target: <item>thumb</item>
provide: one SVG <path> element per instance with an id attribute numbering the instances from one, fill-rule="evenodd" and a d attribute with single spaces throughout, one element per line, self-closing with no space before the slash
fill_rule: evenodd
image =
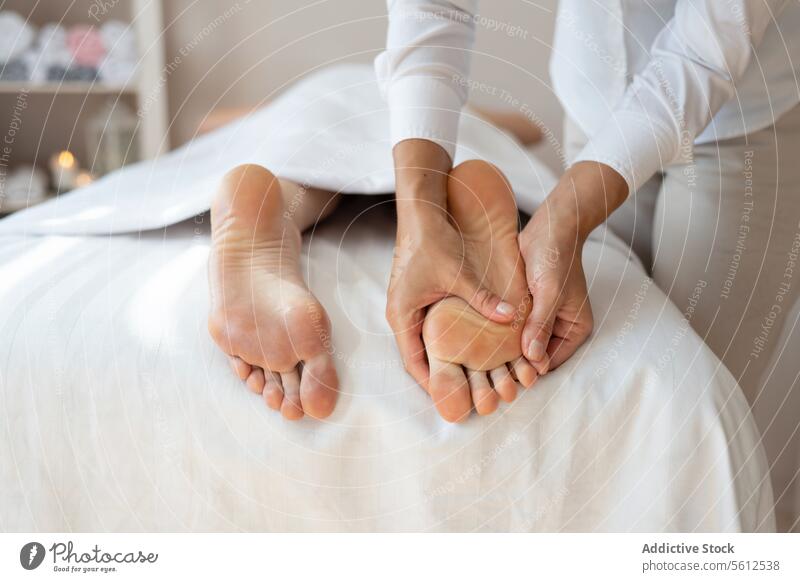
<path id="1" fill-rule="evenodd" d="M 451 293 L 466 301 L 474 309 L 489 320 L 501 323 L 508 323 L 513 319 L 515 312 L 515 307 L 488 289 L 480 283 L 471 275 L 462 274 L 457 281 Z"/>
<path id="2" fill-rule="evenodd" d="M 548 288 L 538 289 L 533 296 L 533 303 L 531 312 L 528 317 L 522 336 L 522 347 L 525 357 L 533 364 L 546 364 L 548 359 L 547 349 L 553 330 L 557 307 L 558 293 Z"/>

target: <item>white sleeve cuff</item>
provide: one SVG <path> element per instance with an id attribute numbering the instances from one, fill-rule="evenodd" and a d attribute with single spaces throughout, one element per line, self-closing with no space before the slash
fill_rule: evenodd
<path id="1" fill-rule="evenodd" d="M 675 132 L 665 128 L 663 124 L 643 114 L 626 110 L 618 110 L 602 125 L 572 162 L 593 161 L 605 164 L 617 171 L 627 182 L 630 195 L 634 192 L 665 166 L 678 161 L 691 161 L 691 139 L 687 148 L 680 148 Z"/>
<path id="2" fill-rule="evenodd" d="M 409 76 L 394 80 L 389 87 L 387 96 L 389 108 L 391 112 L 391 140 L 392 146 L 406 139 L 427 139 L 441 146 L 453 161 L 455 151 L 462 100 L 458 93 L 446 81 L 426 76 Z"/>

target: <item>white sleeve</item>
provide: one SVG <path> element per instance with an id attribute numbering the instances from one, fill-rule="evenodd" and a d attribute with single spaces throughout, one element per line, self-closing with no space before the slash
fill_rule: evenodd
<path id="1" fill-rule="evenodd" d="M 445 149 L 453 160 L 460 112 L 467 98 L 467 84 L 471 49 L 474 39 L 474 18 L 477 1 L 473 0 L 387 0 L 389 21 L 386 50 L 376 58 L 375 67 L 379 85 L 390 109 L 392 146 L 405 139 L 420 138 L 431 140 Z"/>
<path id="2" fill-rule="evenodd" d="M 786 4 L 786 0 L 679 0 L 673 17 L 655 39 L 650 52 L 651 58 L 644 70 L 635 77 L 612 115 L 593 135 L 585 148 L 574 161 L 591 160 L 609 165 L 623 175 L 632 193 L 664 166 L 674 163 L 691 161 L 693 143 L 723 104 L 735 95 L 735 84 L 752 60 L 755 47 L 760 43 L 768 26 Z"/>

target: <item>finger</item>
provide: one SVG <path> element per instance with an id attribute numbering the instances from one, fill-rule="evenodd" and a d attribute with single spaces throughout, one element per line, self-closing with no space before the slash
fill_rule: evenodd
<path id="1" fill-rule="evenodd" d="M 424 317 L 422 311 L 418 310 L 405 320 L 405 324 L 401 323 L 395 327 L 395 337 L 406 371 L 413 377 L 415 381 L 427 391 L 429 390 L 428 382 L 430 371 L 421 335 Z"/>
<path id="2" fill-rule="evenodd" d="M 569 337 L 565 338 L 557 337 L 553 337 L 548 347 L 549 363 L 549 369 L 554 370 L 574 355 L 577 350 L 585 341 L 589 334 L 579 337 Z"/>
<path id="3" fill-rule="evenodd" d="M 555 369 L 569 359 L 588 338 L 591 334 L 593 327 L 593 317 L 588 300 L 575 321 L 564 321 L 557 318 L 553 330 L 553 335 L 548 346 L 548 352 L 550 364 L 549 369 Z"/>
<path id="4" fill-rule="evenodd" d="M 511 402 L 516 398 L 517 392 L 517 388 L 516 383 L 512 377 L 507 367 L 505 365 L 490 371 L 490 378 L 495 390 L 502 399 L 506 402 Z"/>
<path id="5" fill-rule="evenodd" d="M 533 295 L 532 308 L 525 325 L 522 336 L 522 348 L 524 356 L 532 363 L 544 364 L 548 360 L 547 347 L 552 333 L 557 309 L 558 291 L 546 287 L 538 290 L 531 289 Z"/>
<path id="6" fill-rule="evenodd" d="M 491 386 L 488 377 L 487 372 L 483 371 L 467 370 L 467 376 L 473 402 L 476 412 L 480 415 L 487 415 L 496 411 L 499 405 L 499 396 Z"/>
<path id="7" fill-rule="evenodd" d="M 554 338 L 548 347 L 550 354 L 550 369 L 554 370 L 557 368 L 572 356 L 578 348 L 580 344 L 565 338 Z"/>
<path id="8" fill-rule="evenodd" d="M 513 318 L 516 310 L 515 306 L 509 303 L 504 301 L 497 295 L 483 286 L 471 276 L 467 275 L 462 275 L 457 281 L 452 290 L 452 294 L 459 297 L 465 301 L 474 309 L 489 320 L 504 323 L 510 322 Z"/>

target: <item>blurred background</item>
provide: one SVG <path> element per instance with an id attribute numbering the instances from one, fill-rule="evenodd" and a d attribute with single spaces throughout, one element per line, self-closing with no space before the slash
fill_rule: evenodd
<path id="1" fill-rule="evenodd" d="M 0 0 L 0 124 L 11 138 L 0 155 L 0 213 L 12 212 L 89 182 L 125 164 L 152 157 L 176 147 L 242 112 L 266 103 L 298 79 L 322 66 L 342 62 L 371 63 L 384 46 L 387 22 L 385 3 L 379 0 L 269 0 L 76 0 L 62 1 Z M 473 61 L 473 79 L 493 88 L 472 90 L 470 101 L 482 106 L 507 107 L 507 99 L 518 99 L 546 134 L 538 153 L 556 170 L 560 164 L 557 145 L 561 131 L 561 112 L 550 88 L 547 70 L 556 0 L 487 3 L 477 23 L 478 38 Z"/>
<path id="2" fill-rule="evenodd" d="M 174 74 L 170 84 L 169 109 L 173 124 L 171 136 L 176 144 L 190 139 L 199 120 L 215 107 L 246 105 L 268 98 L 314 68 L 339 61 L 371 62 L 384 46 L 387 22 L 385 2 L 356 0 L 318 1 L 275 0 L 245 3 L 240 0 L 241 11 L 233 15 L 210 41 L 199 43 Z M 506 90 L 515 97 L 530 104 L 547 124 L 560 131 L 560 109 L 550 87 L 547 69 L 554 24 L 556 0 L 484 2 L 482 15 L 485 19 L 478 22 L 473 71 L 475 79 Z M 214 1 L 170 0 L 165 6 L 166 54 L 175 55 L 191 42 L 199 30 L 221 15 L 229 4 Z M 500 105 L 501 97 L 474 90 L 471 98 L 478 103 Z"/>

